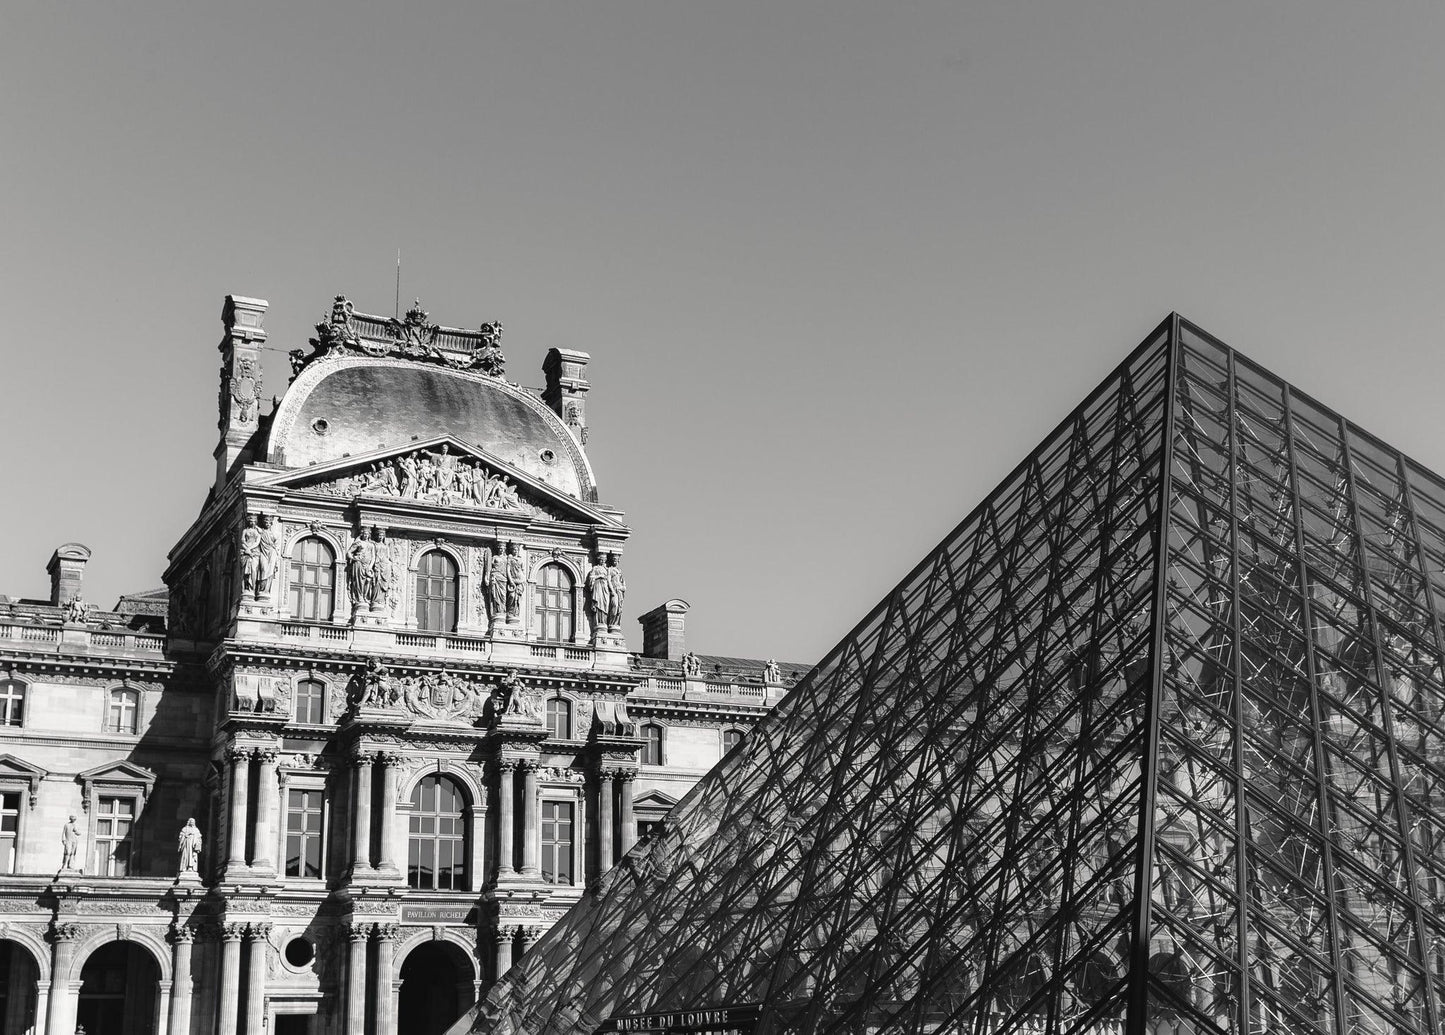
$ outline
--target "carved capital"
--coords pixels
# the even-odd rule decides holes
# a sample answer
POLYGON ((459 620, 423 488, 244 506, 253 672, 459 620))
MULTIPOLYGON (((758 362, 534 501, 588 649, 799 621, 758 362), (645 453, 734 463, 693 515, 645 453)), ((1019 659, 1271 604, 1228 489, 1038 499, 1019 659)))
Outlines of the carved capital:
POLYGON ((509 925, 500 925, 492 932, 495 942, 499 945, 507 943, 513 940, 517 932, 517 928, 509 925))
POLYGON ((347 759, 347 763, 354 768, 363 768, 371 765, 378 759, 375 754, 367 752, 359 752, 347 759))
POLYGON ((497 761, 497 768, 500 773, 510 773, 516 770, 519 761, 515 759, 504 758, 497 761))
POLYGON ((369 940, 375 926, 372 922, 352 922, 344 925, 347 938, 353 943, 365 942, 369 940))
POLYGON ((247 932, 248 938, 252 941, 263 941, 269 939, 272 929, 272 924, 268 922, 254 922, 247 925, 247 932))
POLYGON ((518 763, 520 769, 527 774, 534 774, 540 770, 541 766, 539 761, 534 759, 525 759, 518 763))
POLYGON ((375 925, 376 938, 382 941, 393 941, 397 938, 400 928, 399 924, 393 923, 379 923, 375 925))
POLYGON ((254 751, 254 756, 259 763, 264 766, 275 766, 278 761, 279 754, 276 750, 269 748, 262 748, 254 751))
POLYGON ((194 941, 197 933, 194 928, 181 924, 173 924, 169 931, 170 940, 174 943, 179 944, 188 944, 194 941))
POLYGON ((74 941, 80 936, 80 928, 79 924, 68 922, 52 922, 50 930, 50 936, 53 942, 69 942, 74 941))
POLYGON ((225 942, 239 942, 245 934, 248 927, 248 923, 236 921, 227 921, 220 925, 221 940, 225 942))
POLYGON ((225 755, 227 761, 233 764, 243 764, 249 761, 252 756, 254 749, 246 747, 238 747, 234 746, 227 749, 225 755))

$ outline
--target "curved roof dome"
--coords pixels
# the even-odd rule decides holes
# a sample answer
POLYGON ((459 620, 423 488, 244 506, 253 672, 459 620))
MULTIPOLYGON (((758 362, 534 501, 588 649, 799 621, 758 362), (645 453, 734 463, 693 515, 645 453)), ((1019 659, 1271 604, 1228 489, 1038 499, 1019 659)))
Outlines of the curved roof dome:
POLYGON ((560 419, 535 395, 497 378, 394 358, 338 357, 311 363, 295 378, 274 416, 266 456, 271 463, 296 468, 444 435, 478 447, 575 499, 596 500, 595 481, 585 455, 560 419))

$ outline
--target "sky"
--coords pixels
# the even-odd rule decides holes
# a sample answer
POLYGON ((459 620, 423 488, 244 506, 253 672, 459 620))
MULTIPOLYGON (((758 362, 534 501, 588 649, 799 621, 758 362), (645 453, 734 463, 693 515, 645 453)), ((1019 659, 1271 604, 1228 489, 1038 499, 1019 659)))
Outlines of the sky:
POLYGON ((0 594, 45 596, 50 551, 72 539, 92 547, 85 596, 107 607, 122 593, 159 586, 167 552, 198 512, 213 474, 220 305, 227 292, 269 299, 265 395, 285 389, 287 358, 342 292, 363 312, 390 312, 400 248, 403 305, 419 296, 435 321, 457 327, 502 320, 509 378, 537 386, 549 346, 590 352, 589 449, 603 500, 628 512, 626 625, 640 645, 635 616, 672 596, 689 600, 688 644, 699 652, 810 661, 822 656, 1170 311, 1177 311, 1428 466, 1445 472, 1445 61, 1445 5, 1430 3, 643 2, 159 4, 13 4, 0 17, 0 480, 0 594))

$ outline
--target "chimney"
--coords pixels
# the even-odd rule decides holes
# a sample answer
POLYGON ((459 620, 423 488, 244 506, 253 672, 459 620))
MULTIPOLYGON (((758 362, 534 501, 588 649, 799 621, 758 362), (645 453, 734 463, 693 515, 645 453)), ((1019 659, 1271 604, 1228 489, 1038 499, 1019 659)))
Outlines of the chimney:
POLYGON ((224 301, 222 315, 224 336, 218 347, 222 355, 219 401, 219 421, 220 438, 215 453, 217 465, 216 489, 222 487, 237 466, 251 461, 252 440, 259 427, 262 387, 261 350, 267 337, 263 324, 268 302, 261 299, 227 295, 224 301))
POLYGON ((684 633, 684 619, 691 606, 684 600, 673 598, 639 617, 639 621, 643 627, 643 640, 642 653, 643 657, 680 661, 686 652, 684 633))
POLYGON ((545 356, 543 367, 546 383, 543 395, 544 402, 562 419, 579 443, 585 446, 587 439, 585 396, 591 386, 584 375, 591 356, 584 352, 552 347, 545 356))
POLYGON ((91 555, 91 550, 80 543, 66 543, 55 550, 47 565, 47 571, 51 578, 50 604, 62 607, 81 595, 84 568, 91 555))

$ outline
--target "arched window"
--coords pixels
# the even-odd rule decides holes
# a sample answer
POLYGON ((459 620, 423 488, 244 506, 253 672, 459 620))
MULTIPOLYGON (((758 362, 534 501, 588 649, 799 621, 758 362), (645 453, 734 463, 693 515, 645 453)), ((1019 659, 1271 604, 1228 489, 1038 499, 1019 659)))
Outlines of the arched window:
POLYGON ((734 728, 732 729, 727 729, 723 731, 723 750, 725 754, 729 752, 740 743, 743 738, 743 731, 734 728))
POLYGON ((422 779, 412 794, 408 862, 408 885, 420 889, 466 890, 466 856, 465 799, 458 785, 451 778, 433 775, 422 779))
POLYGON ((641 758, 642 764, 651 765, 661 765, 663 760, 663 730, 661 726, 654 724, 646 724, 641 727, 641 735, 643 742, 641 758))
POLYGON ((106 728, 108 732, 123 734, 136 734, 138 727, 139 705, 139 691, 123 688, 110 690, 106 728))
POLYGON ((298 723, 319 724, 325 722, 325 711, 326 689, 325 684, 318 680, 304 679, 296 682, 294 721, 298 723))
POLYGON ((327 543, 318 537, 309 536, 300 540, 294 547, 290 563, 289 598, 289 610, 292 618, 307 621, 328 621, 332 620, 335 583, 335 554, 327 543))
POLYGON ((546 702, 546 724, 551 736, 557 739, 571 739, 571 707, 569 702, 560 698, 552 698, 546 702))
POLYGON ((24 683, 14 679, 0 680, 0 725, 11 726, 23 726, 26 688, 24 683))
POLYGON ((561 564, 549 563, 539 569, 536 582, 536 635, 539 640, 557 642, 571 642, 574 635, 574 582, 570 573, 561 564))
POLYGON ((417 574, 416 615, 419 629, 434 632, 452 632, 456 629, 458 592, 457 568, 450 556, 438 549, 423 555, 420 559, 417 574))

